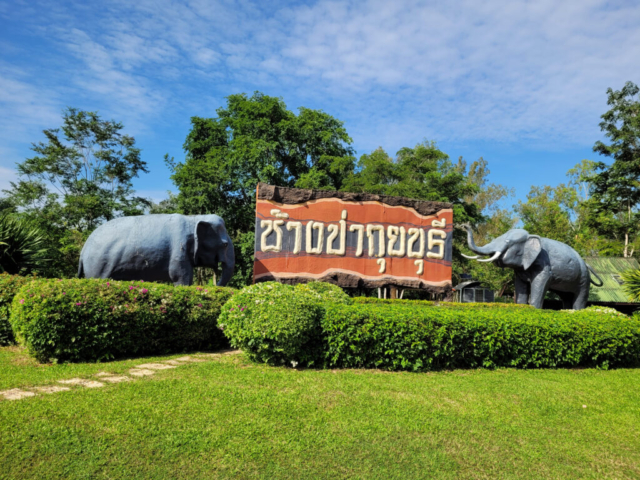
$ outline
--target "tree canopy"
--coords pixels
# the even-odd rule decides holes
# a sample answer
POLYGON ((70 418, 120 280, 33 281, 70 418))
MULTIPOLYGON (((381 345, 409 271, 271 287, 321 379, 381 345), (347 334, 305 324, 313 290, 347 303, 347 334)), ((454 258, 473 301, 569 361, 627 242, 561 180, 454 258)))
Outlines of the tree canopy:
POLYGON ((48 233, 50 245, 59 251, 51 265, 52 274, 68 275, 77 270, 77 258, 84 239, 101 223, 121 215, 142 214, 150 202, 133 194, 132 179, 148 171, 133 137, 120 133, 124 125, 115 121, 102 120, 97 113, 68 108, 63 112, 63 123, 61 128, 44 130, 45 141, 32 144, 32 149, 36 155, 23 161, 17 165, 19 180, 11 183, 11 188, 5 191, 4 204, 48 233))
POLYGON ((192 127, 183 146, 186 152, 185 161, 178 163, 168 160, 173 172, 172 179, 179 190, 176 200, 179 209, 186 214, 215 213, 223 218, 236 247, 236 282, 248 281, 252 270, 253 238, 256 186, 260 182, 290 187, 340 189, 345 178, 352 172, 355 161, 351 141, 342 122, 319 110, 300 108, 297 115, 289 110, 281 99, 256 92, 250 97, 244 94, 231 95, 227 99, 227 106, 217 109, 215 118, 192 117, 191 122, 192 127))

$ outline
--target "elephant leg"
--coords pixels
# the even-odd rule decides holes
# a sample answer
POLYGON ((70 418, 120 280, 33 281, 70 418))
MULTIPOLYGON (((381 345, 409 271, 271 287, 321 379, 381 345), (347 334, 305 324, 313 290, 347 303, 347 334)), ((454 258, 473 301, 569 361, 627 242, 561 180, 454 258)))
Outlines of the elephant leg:
POLYGON ((193 267, 189 263, 182 261, 171 261, 169 267, 169 277, 175 286, 179 285, 188 286, 192 284, 193 278, 193 267))
POLYGON ((529 284, 525 281, 521 280, 516 274, 515 279, 516 303, 519 304, 527 304, 529 299, 529 284))
POLYGON ((544 298, 546 293, 548 289, 549 281, 549 275, 545 275, 545 271, 538 275, 532 279, 531 286, 531 292, 529 302, 529 304, 540 310, 543 306, 544 298))
POLYGON ((587 288, 582 288, 575 297, 573 303, 572 308, 575 310, 580 310, 586 308, 586 306, 589 294, 589 287, 587 284, 587 288))

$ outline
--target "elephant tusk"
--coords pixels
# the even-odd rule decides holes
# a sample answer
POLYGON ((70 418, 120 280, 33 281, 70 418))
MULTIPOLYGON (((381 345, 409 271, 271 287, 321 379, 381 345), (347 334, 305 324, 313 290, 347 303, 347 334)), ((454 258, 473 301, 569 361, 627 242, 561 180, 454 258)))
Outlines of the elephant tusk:
POLYGON ((464 257, 468 259, 477 259, 480 257, 477 255, 473 256, 469 256, 464 254, 460 254, 464 257))
POLYGON ((498 259, 502 252, 498 251, 496 252, 495 252, 491 258, 487 259, 479 259, 476 261, 481 262, 492 262, 498 259))

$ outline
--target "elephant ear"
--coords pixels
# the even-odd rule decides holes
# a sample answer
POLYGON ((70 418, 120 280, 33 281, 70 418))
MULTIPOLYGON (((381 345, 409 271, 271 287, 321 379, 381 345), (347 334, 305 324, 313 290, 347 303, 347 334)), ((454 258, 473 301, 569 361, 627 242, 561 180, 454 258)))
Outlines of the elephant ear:
POLYGON ((541 241, 539 236, 535 235, 529 235, 524 245, 523 264, 524 269, 526 270, 530 267, 541 252, 541 241))

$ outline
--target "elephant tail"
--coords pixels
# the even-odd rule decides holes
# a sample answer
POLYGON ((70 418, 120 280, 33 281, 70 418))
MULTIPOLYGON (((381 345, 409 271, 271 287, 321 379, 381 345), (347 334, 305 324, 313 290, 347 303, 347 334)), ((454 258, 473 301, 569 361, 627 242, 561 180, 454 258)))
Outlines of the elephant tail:
POLYGON ((587 264, 586 265, 587 267, 591 273, 592 274, 600 281, 600 284, 597 283, 593 281, 593 280, 590 275, 590 282, 597 287, 599 287, 603 286, 604 282, 592 268, 592 267, 587 264))

